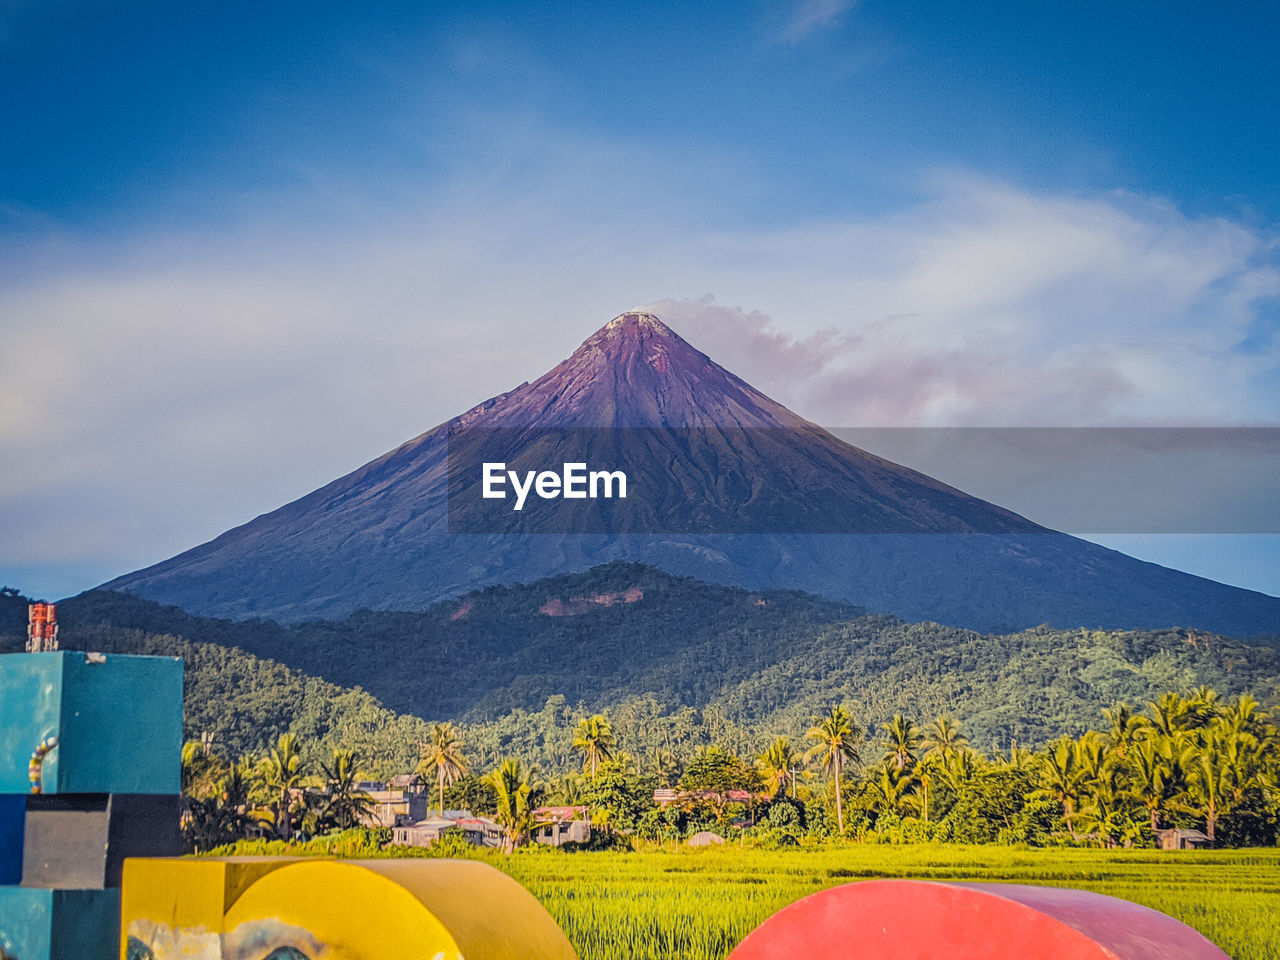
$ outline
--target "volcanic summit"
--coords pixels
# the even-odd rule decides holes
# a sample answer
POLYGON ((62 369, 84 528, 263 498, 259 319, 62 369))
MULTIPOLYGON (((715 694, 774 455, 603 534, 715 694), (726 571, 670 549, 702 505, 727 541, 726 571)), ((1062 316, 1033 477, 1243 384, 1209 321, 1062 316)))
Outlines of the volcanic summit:
POLYGON ((870 609, 989 631, 1031 626, 1196 627, 1239 636, 1280 629, 1280 600, 1150 564, 1057 532, 846 443, 766 396, 698 351, 651 313, 632 311, 612 319, 545 375, 480 404, 314 492, 177 556, 103 585, 206 615, 291 620, 341 617, 360 607, 412 610, 490 584, 524 582, 617 560, 636 561, 708 581, 758 588, 795 588, 855 602, 870 609), (592 438, 590 450, 646 462, 647 494, 605 515, 623 525, 583 521, 562 502, 559 525, 529 527, 527 515, 510 513, 510 525, 476 524, 459 503, 460 473, 494 455, 488 447, 500 436, 504 462, 547 463, 581 459, 580 435, 592 438))

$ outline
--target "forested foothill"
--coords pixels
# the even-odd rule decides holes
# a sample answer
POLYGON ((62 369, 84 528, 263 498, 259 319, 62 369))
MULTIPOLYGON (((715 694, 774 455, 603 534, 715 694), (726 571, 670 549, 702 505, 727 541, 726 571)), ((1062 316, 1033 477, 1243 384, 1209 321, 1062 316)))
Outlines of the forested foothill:
MULTIPOLYGON (((513 849, 527 841, 538 805, 585 805, 591 812, 594 846, 665 845, 702 831, 769 848, 845 838, 871 842, 942 841, 1038 845, 1153 846, 1168 828, 1195 829, 1217 845, 1275 845, 1279 807, 1276 728, 1280 665, 1274 637, 1244 642, 1174 627, 1164 631, 1034 630, 996 637, 934 624, 911 624, 798 592, 747 592, 679 578, 642 566, 617 564, 520 586, 487 589, 418 613, 360 611, 343 621, 289 625, 198 618, 122 594, 90 591, 61 605, 63 648, 182 656, 186 663, 184 786, 193 810, 188 839, 203 850, 246 836, 316 836, 357 825, 368 804, 357 782, 416 771, 444 805, 497 817, 513 849)), ((4 651, 20 650, 26 600, 10 589, 0 598, 4 651)))

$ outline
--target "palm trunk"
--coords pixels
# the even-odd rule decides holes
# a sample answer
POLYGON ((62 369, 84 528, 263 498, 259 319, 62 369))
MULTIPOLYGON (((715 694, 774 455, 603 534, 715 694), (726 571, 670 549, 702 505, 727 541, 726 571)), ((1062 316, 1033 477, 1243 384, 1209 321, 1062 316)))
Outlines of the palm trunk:
POLYGON ((836 798, 838 828, 840 836, 843 838, 844 825, 843 820, 841 779, 841 765, 838 755, 835 765, 835 776, 836 798))
POLYGON ((1216 845, 1215 836, 1216 822, 1218 818, 1218 813, 1216 803, 1210 800, 1206 813, 1206 833, 1209 839, 1210 847, 1216 845))
POLYGON ((444 780, 443 775, 438 775, 439 801, 439 815, 443 820, 443 802, 444 780))
POLYGON ((922 778, 924 790, 923 800, 924 816, 924 821, 927 825, 930 821, 929 800, 929 777, 927 774, 922 778))
POLYGON ((288 841, 291 837, 290 792, 287 788, 282 788, 280 798, 277 807, 277 826, 283 840, 288 841))

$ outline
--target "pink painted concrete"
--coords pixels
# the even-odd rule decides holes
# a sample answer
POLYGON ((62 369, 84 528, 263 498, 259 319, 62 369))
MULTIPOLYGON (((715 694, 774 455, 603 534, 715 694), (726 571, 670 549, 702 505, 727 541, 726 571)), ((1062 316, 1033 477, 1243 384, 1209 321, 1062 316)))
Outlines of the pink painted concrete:
POLYGON ((728 960, 760 960, 797 956, 809 960, 1041 960, 1230 960, 1227 954, 1190 927, 1158 911, 1112 897, 1073 889, 990 883, 950 883, 903 880, 871 880, 820 891, 781 910, 744 939, 728 960))

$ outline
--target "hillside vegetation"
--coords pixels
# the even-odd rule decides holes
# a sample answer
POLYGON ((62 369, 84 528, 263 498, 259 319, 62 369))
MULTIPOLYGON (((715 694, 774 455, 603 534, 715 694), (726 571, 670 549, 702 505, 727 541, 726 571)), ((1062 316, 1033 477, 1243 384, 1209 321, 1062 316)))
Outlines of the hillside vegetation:
MULTIPOLYGON (((210 731, 232 753, 262 750, 285 732, 295 732, 318 752, 344 746, 388 770, 412 767, 428 720, 452 719, 466 726, 468 748, 483 765, 516 753, 555 773, 577 764, 571 745, 573 723, 586 713, 608 712, 623 748, 640 757, 658 748, 684 752, 713 743, 748 754, 780 734, 795 737, 834 702, 849 703, 860 724, 872 729, 900 712, 923 718, 943 714, 962 717, 971 743, 980 748, 1039 745, 1061 734, 1078 735, 1098 723, 1101 708, 1119 701, 1142 705, 1165 691, 1211 686, 1227 697, 1246 690, 1267 701, 1280 692, 1280 659, 1271 637, 1250 644, 1193 630, 1121 631, 1035 629, 1007 635, 989 635, 927 623, 913 624, 798 592, 753 592, 703 583, 634 564, 613 564, 524 585, 489 588, 417 613, 358 611, 346 620, 283 625, 261 620, 238 622, 196 617, 123 594, 94 590, 64 603, 60 612, 64 648, 181 655, 187 662, 187 735, 210 731)), ((20 650, 26 600, 10 594, 0 609, 0 649, 20 650)))

